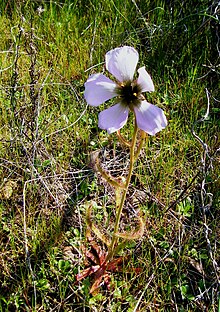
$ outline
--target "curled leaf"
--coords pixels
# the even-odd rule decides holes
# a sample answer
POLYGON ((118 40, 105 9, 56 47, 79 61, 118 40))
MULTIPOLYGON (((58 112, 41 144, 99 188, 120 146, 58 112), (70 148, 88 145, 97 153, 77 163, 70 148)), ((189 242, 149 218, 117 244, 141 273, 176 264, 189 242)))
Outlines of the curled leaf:
POLYGON ((108 246, 110 246, 110 242, 109 242, 108 238, 106 238, 104 234, 95 226, 92 220, 92 209, 95 204, 96 206, 96 204, 93 200, 92 203, 91 201, 87 207, 86 214, 86 222, 88 227, 102 242, 108 246))
POLYGON ((117 136, 120 142, 124 145, 129 148, 131 147, 131 143, 126 140, 121 134, 120 130, 117 131, 117 136))
POLYGON ((134 240, 138 239, 142 237, 144 233, 144 222, 142 218, 142 217, 139 216, 138 219, 138 227, 136 231, 120 233, 116 233, 115 235, 120 238, 126 239, 127 240, 134 240))
POLYGON ((104 170, 100 164, 99 157, 98 159, 99 152, 95 151, 97 152, 92 153, 90 159, 90 164, 94 170, 99 172, 104 179, 110 184, 117 189, 117 188, 124 189, 125 189, 125 187, 124 183, 123 183, 121 178, 115 178, 112 176, 105 170, 104 170))

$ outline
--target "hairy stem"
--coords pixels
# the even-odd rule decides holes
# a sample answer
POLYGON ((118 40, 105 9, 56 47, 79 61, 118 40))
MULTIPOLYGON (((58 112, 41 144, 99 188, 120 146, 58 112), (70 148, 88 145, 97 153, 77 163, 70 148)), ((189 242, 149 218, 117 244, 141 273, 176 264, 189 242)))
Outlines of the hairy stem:
POLYGON ((119 228, 121 216, 123 208, 131 178, 135 160, 135 148, 137 137, 137 132, 138 130, 136 120, 135 118, 135 123, 133 136, 130 149, 130 163, 128 175, 125 183, 125 187, 123 190, 120 203, 116 213, 116 219, 112 240, 109 248, 107 257, 106 258, 106 262, 110 260, 111 260, 114 255, 115 249, 116 244, 117 246, 118 239, 117 235, 119 228))

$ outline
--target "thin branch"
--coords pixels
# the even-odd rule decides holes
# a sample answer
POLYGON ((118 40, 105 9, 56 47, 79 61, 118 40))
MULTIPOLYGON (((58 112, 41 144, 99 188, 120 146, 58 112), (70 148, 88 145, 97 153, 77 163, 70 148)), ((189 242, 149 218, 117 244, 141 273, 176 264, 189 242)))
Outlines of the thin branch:
POLYGON ((207 107, 205 115, 200 119, 194 123, 192 129, 192 133, 193 135, 203 148, 203 153, 201 158, 201 162, 202 166, 201 167, 202 177, 200 194, 201 204, 202 204, 203 220, 204 232, 207 244, 209 255, 212 261, 212 263, 218 284, 220 284, 220 280, 218 272, 219 272, 219 268, 217 262, 214 257, 211 244, 210 239, 209 239, 211 231, 208 226, 207 223, 207 219, 206 214, 207 208, 211 208, 212 204, 212 200, 213 194, 207 192, 205 187, 206 183, 206 179, 208 171, 211 167, 212 170, 212 159, 209 154, 209 148, 207 144, 195 133, 195 125, 202 122, 206 121, 208 119, 210 110, 210 104, 209 93, 207 89, 206 88, 207 103, 207 107), (207 158, 208 158, 210 162, 207 167, 207 158))

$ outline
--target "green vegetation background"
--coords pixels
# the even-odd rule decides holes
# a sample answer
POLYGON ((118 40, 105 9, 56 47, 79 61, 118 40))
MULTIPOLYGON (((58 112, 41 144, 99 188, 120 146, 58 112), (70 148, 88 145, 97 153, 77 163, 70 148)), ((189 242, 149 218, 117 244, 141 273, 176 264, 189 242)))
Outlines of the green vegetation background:
MULTIPOLYGON (((0 311, 219 311, 219 166, 219 63, 220 49, 219 18, 220 6, 218 1, 186 1, 180 0, 166 1, 110 0, 24 1, 4 0, 0 5, 0 230, 0 311), (126 248, 123 254, 130 257, 122 272, 111 275, 111 291, 102 287, 95 297, 89 294, 90 279, 86 279, 77 284, 74 276, 86 266, 81 247, 86 246, 85 231, 85 203, 92 199, 97 202, 95 222, 104 227, 111 228, 112 210, 111 192, 91 168, 90 153, 99 149, 103 156, 103 165, 114 173, 120 172, 126 164, 127 152, 119 149, 115 135, 109 135, 97 128, 97 116, 100 109, 88 107, 83 97, 84 83, 90 74, 104 70, 104 55, 108 50, 123 45, 133 45, 140 53, 140 65, 144 65, 153 78, 156 91, 146 96, 148 100, 164 109, 169 122, 168 127, 155 137, 149 138, 137 164, 131 186, 134 193, 139 192, 134 203, 127 203, 125 214, 133 218, 131 207, 142 210, 146 219, 146 228, 144 237, 126 248), (138 274, 132 268, 142 268, 138 274)), ((125 136, 133 128, 130 121, 124 131, 125 136)))

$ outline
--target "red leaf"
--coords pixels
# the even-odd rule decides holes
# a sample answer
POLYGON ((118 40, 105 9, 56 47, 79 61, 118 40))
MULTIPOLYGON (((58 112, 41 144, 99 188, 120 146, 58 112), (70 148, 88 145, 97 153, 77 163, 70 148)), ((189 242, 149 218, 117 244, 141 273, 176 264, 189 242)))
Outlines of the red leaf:
POLYGON ((124 259, 123 257, 119 257, 119 258, 111 260, 107 265, 107 270, 109 271, 113 271, 111 272, 117 271, 117 272, 119 271, 118 268, 119 270, 119 267, 121 272, 121 268, 120 264, 124 263, 124 259))
POLYGON ((99 270, 100 266, 98 265, 94 266, 92 266, 88 268, 83 270, 78 274, 76 276, 76 280, 79 281, 87 277, 88 276, 89 276, 99 270))
POLYGON ((94 281, 90 290, 90 293, 93 293, 99 286, 102 280, 106 273, 105 274, 106 270, 106 265, 105 265, 101 267, 95 272, 94 279, 94 281))
POLYGON ((104 281, 106 285, 108 290, 110 290, 110 283, 111 279, 108 273, 107 272, 104 276, 104 281))

